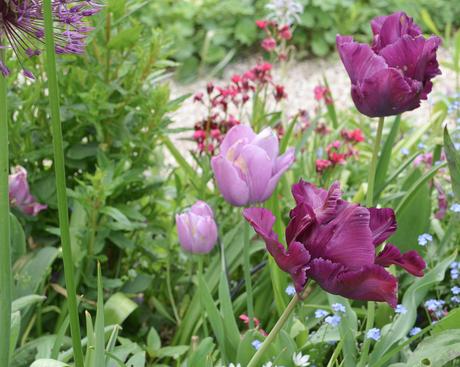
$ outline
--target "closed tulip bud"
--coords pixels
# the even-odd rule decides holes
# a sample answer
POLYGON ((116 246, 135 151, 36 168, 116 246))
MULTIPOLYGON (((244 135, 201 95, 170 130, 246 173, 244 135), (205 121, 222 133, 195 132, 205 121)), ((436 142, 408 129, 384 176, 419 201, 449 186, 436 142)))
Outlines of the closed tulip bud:
POLYGON ((219 154, 210 161, 220 191, 226 201, 235 206, 245 206, 249 204, 266 201, 272 194, 281 176, 294 162, 294 149, 290 148, 283 155, 279 156, 279 141, 275 132, 268 127, 256 135, 250 127, 245 125, 236 125, 227 133, 221 145, 219 154))
POLYGON ((382 117, 400 114, 418 108, 421 100, 426 100, 432 88, 431 79, 441 73, 436 57, 436 53, 441 40, 438 36, 432 36, 427 39, 424 38, 419 27, 404 12, 398 12, 388 16, 382 16, 375 18, 370 22, 374 38, 372 46, 355 42, 351 36, 344 36, 338 35, 336 40, 338 51, 352 83, 351 94, 357 109, 362 113, 370 117, 382 117))
POLYGON ((9 177, 9 199, 12 206, 17 208, 26 215, 35 216, 41 211, 46 209, 48 207, 45 205, 39 204, 36 200, 31 194, 27 180, 27 171, 22 166, 17 166, 9 177))
POLYGON ((184 250, 197 254, 205 254, 210 252, 217 242, 217 227, 212 210, 204 201, 197 201, 190 209, 181 214, 176 215, 176 222, 179 241, 184 250))

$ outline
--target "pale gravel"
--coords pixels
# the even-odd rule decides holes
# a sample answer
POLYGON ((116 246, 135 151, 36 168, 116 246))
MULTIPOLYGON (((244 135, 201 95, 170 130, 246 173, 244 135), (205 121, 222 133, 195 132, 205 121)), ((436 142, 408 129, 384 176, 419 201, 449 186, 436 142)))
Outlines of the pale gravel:
MULTIPOLYGON (((316 59, 294 62, 289 65, 284 84, 289 97, 286 104, 288 113, 295 113, 301 108, 310 111, 314 110, 316 103, 313 97, 313 88, 322 83, 323 75, 325 75, 329 83, 336 105, 338 109, 344 109, 354 106, 349 92, 350 88, 350 81, 344 68, 337 56, 332 56, 326 59, 316 59)), ((217 85, 225 85, 234 73, 242 73, 251 68, 258 60, 254 58, 229 65, 223 72, 223 78, 211 80, 203 78, 190 84, 182 84, 175 82, 170 82, 172 99, 186 94, 194 94, 198 92, 205 92, 206 84, 210 81, 217 85)), ((176 112, 171 115, 174 122, 170 127, 177 128, 192 128, 197 120, 201 118, 205 112, 200 104, 192 102, 192 98, 188 98, 176 112)), ((455 73, 441 66, 443 74, 434 79, 434 87, 429 99, 435 100, 441 95, 448 95, 455 92, 455 73)), ((176 134, 173 138, 177 147, 186 157, 190 158, 187 150, 196 148, 192 141, 183 141, 184 137, 191 136, 192 132, 176 134)), ((405 115, 421 124, 430 113, 430 101, 424 101, 419 109, 405 115)), ((449 61, 449 53, 445 50, 440 50, 438 58, 442 61, 449 61)), ((275 81, 280 81, 280 71, 275 69, 273 74, 275 81)))

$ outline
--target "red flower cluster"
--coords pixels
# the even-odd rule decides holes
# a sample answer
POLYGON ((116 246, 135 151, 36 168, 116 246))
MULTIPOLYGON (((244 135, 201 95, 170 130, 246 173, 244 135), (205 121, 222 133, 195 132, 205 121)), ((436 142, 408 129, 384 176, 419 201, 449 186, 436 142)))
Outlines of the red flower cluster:
MULTIPOLYGON (((253 319, 255 327, 258 329, 259 329, 260 334, 266 337, 268 335, 264 329, 260 328, 260 321, 256 318, 254 317, 253 319)), ((243 314, 239 316, 240 320, 242 320, 243 321, 245 325, 249 325, 249 319, 248 315, 244 314, 243 314)))
POLYGON ((347 159, 351 157, 356 157, 358 153, 354 147, 354 145, 365 140, 362 132, 359 128, 354 130, 342 130, 340 134, 344 141, 336 140, 329 144, 326 148, 327 159, 316 159, 316 170, 318 173, 322 173, 331 167, 345 164, 347 159))
POLYGON ((205 93, 197 93, 194 97, 194 102, 203 104, 208 112, 207 116, 195 124, 195 130, 193 138, 197 143, 199 152, 213 155, 227 132, 231 128, 240 123, 236 117, 255 94, 265 88, 270 88, 267 94, 272 94, 274 99, 278 102, 288 96, 283 85, 274 84, 272 76, 272 64, 264 62, 259 64, 242 74, 235 74, 228 85, 223 87, 216 86, 212 83, 208 83, 205 93))
POLYGON ((287 51, 283 41, 289 41, 292 37, 292 31, 290 25, 278 25, 278 23, 272 20, 257 20, 256 25, 261 29, 265 31, 266 36, 261 43, 261 47, 268 52, 276 52, 276 53, 280 60, 287 60, 287 51))
POLYGON ((314 98, 319 102, 324 99, 325 105, 329 105, 333 103, 332 96, 330 90, 325 86, 324 86, 319 85, 314 88, 314 98))

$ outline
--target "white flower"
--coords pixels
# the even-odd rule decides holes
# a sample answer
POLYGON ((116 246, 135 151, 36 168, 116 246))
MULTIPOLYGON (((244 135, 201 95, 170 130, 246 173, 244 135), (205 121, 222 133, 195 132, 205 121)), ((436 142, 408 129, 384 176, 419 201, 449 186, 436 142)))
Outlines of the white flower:
POLYGON ((302 353, 300 351, 298 354, 294 353, 292 359, 295 366, 305 367, 310 365, 309 358, 310 360, 310 356, 308 355, 302 355, 302 353))
POLYGON ((380 339, 381 335, 380 329, 376 328, 372 328, 370 329, 369 329, 366 335, 368 339, 372 339, 376 341, 378 341, 380 339))
POLYGON ((300 19, 299 15, 303 13, 304 10, 303 5, 294 0, 272 0, 265 6, 270 12, 267 18, 276 20, 280 25, 289 25, 295 22, 300 23, 300 19))

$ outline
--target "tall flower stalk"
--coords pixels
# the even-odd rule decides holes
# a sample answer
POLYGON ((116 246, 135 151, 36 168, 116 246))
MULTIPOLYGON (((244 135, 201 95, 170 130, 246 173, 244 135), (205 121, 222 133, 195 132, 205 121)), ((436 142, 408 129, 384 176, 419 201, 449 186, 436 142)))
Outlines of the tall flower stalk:
MULTIPOLYGON (((8 183, 9 165, 8 142, 7 97, 7 83, 6 78, 0 75, 0 321, 1 325, 0 330, 0 367, 9 367, 9 361, 10 332, 11 322, 11 279, 10 238, 9 213, 9 187, 8 183)), ((2 64, 4 59, 4 50, 0 50, 0 64, 2 64)))
POLYGON ((51 117, 53 140, 57 196, 60 229, 61 243, 63 255, 64 269, 68 303, 71 332, 75 367, 83 367, 83 357, 77 299, 76 294, 76 288, 74 276, 74 269, 71 249, 67 198, 66 193, 65 169, 63 143, 62 130, 60 115, 59 92, 56 69, 55 48, 53 29, 53 21, 51 0, 43 0, 43 6, 45 29, 46 57, 46 67, 48 79, 49 98, 51 110, 51 117))

